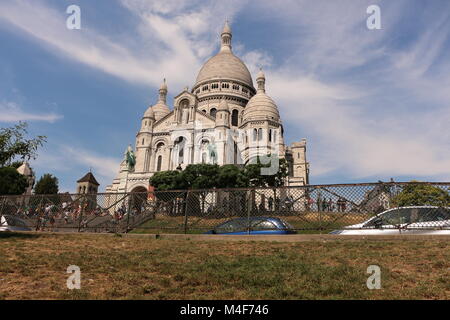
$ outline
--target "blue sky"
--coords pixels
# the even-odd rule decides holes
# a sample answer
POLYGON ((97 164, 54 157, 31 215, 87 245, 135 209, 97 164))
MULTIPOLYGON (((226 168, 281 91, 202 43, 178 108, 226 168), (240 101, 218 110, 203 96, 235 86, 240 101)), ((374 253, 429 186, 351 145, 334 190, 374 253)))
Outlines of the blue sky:
POLYGON ((277 102, 284 124, 287 144, 305 137, 308 142, 307 156, 311 167, 311 183, 350 183, 394 179, 398 181, 417 180, 450 181, 450 2, 446 0, 421 1, 403 0, 390 1, 370 0, 351 1, 299 0, 219 1, 69 0, 9 0, 0 2, 0 127, 6 127, 22 119, 29 123, 31 133, 48 135, 48 142, 32 165, 39 176, 50 171, 59 178, 61 191, 75 191, 75 181, 92 168, 103 189, 114 178, 125 147, 134 142, 142 114, 157 98, 157 89, 163 78, 168 78, 169 101, 186 86, 192 86, 203 62, 219 49, 218 35, 226 18, 230 21, 233 31, 233 51, 246 62, 254 77, 260 65, 265 69, 267 93, 277 102), (381 9, 382 30, 367 30, 367 6, 377 4, 381 9), (68 30, 66 9, 71 3, 81 7, 81 30, 68 30))

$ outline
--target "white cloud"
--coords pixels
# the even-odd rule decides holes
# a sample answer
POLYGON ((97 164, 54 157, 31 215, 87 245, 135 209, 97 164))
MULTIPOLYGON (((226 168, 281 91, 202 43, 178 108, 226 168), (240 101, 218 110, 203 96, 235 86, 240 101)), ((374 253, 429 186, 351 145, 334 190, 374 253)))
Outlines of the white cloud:
POLYGON ((223 23, 226 14, 231 19, 235 12, 242 7, 243 1, 229 1, 219 4, 215 1, 201 2, 201 15, 193 11, 181 11, 193 5, 188 1, 160 1, 122 0, 121 4, 137 16, 138 25, 142 38, 137 40, 132 49, 124 46, 133 39, 114 38, 114 35, 105 36, 93 30, 82 29, 78 31, 65 29, 65 16, 58 11, 41 3, 18 0, 0 3, 0 20, 5 22, 35 39, 43 46, 53 53, 82 63, 128 81, 158 86, 163 78, 167 78, 170 85, 179 90, 192 82, 204 59, 218 44, 217 37, 215 42, 207 41, 218 35, 210 30, 219 28, 223 23), (136 48, 147 48, 151 45, 151 50, 136 50, 136 48), (170 17, 164 14, 171 12, 170 17))
POLYGON ((360 88, 354 88, 336 85, 331 85, 305 78, 293 79, 275 72, 268 74, 267 80, 270 84, 269 94, 283 107, 282 115, 291 127, 301 127, 314 138, 315 145, 309 147, 316 151, 310 157, 312 174, 317 175, 329 174, 338 170, 343 170, 355 178, 362 178, 372 176, 397 176, 402 175, 425 176, 447 175, 450 167, 450 131, 447 126, 450 121, 450 109, 444 109, 424 111, 421 117, 406 115, 399 118, 385 110, 383 115, 365 112, 364 101, 374 98, 359 95, 360 88))
MULTIPOLYGON (((77 172, 80 177, 90 169, 92 170, 103 189, 115 178, 118 173, 120 161, 121 159, 102 155, 87 149, 80 147, 69 146, 61 144, 54 144, 50 146, 46 146, 47 150, 40 152, 39 156, 31 165, 40 171, 45 172, 49 170, 56 174, 59 172, 64 174, 77 172)), ((66 191, 73 192, 75 188, 75 180, 69 185, 63 185, 61 191, 66 191)), ((62 182, 67 184, 67 180, 62 182)))
POLYGON ((61 148, 65 156, 66 157, 75 163, 94 168, 96 172, 98 172, 102 177, 109 178, 109 182, 117 175, 119 168, 120 159, 109 157, 102 156, 87 150, 79 148, 65 146, 61 148))
POLYGON ((55 113, 32 113, 24 111, 19 105, 13 102, 4 101, 0 103, 0 122, 8 122, 31 121, 39 121, 48 122, 52 123, 62 118, 62 116, 55 113))
POLYGON ((450 95, 448 89, 450 82, 449 59, 441 60, 450 36, 450 20, 448 11, 434 12, 432 21, 427 21, 425 29, 417 28, 417 38, 407 49, 397 46, 390 47, 404 9, 405 1, 382 3, 383 31, 370 33, 365 27, 365 9, 370 1, 362 1, 357 3, 344 1, 292 1, 273 11, 278 5, 270 1, 263 1, 264 10, 271 10, 280 24, 288 24, 290 29, 301 30, 301 36, 293 38, 292 55, 279 67, 266 70, 268 94, 277 101, 286 126, 291 130, 296 127, 301 128, 310 142, 308 147, 312 176, 320 176, 345 173, 351 178, 402 176, 433 177, 447 178, 450 165, 450 95))

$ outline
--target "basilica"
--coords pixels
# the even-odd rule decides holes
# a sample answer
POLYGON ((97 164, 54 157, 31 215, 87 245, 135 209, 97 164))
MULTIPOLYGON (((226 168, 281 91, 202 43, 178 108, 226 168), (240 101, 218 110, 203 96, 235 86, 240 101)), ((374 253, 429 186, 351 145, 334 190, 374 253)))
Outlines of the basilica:
POLYGON ((107 192, 117 192, 144 191, 149 189, 149 178, 156 172, 170 170, 183 170, 188 164, 209 163, 221 165, 232 164, 243 166, 259 158, 262 163, 271 164, 263 174, 272 174, 278 170, 278 159, 285 158, 289 165, 289 177, 286 183, 289 187, 309 184, 309 165, 306 159, 306 139, 293 143, 289 146, 285 145, 283 126, 276 103, 266 92, 265 85, 266 79, 262 69, 256 76, 256 89, 252 77, 247 67, 232 51, 232 31, 226 22, 221 35, 221 44, 219 52, 204 64, 197 75, 196 82, 191 90, 185 89, 174 98, 172 109, 167 103, 168 87, 165 80, 160 86, 158 102, 147 109, 143 115, 139 131, 136 136, 135 149, 136 165, 131 171, 128 167, 125 158, 121 163, 118 175, 106 189, 107 192))

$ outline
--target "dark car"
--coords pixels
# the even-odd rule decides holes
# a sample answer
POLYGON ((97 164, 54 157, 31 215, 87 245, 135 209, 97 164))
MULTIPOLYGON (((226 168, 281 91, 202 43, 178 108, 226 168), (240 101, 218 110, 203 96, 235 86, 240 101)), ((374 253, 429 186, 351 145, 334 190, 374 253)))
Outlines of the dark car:
POLYGON ((207 232, 204 234, 216 234, 239 235, 274 235, 295 234, 297 233, 292 226, 283 220, 279 218, 269 217, 245 217, 241 218, 237 218, 223 223, 215 227, 214 229, 207 232))

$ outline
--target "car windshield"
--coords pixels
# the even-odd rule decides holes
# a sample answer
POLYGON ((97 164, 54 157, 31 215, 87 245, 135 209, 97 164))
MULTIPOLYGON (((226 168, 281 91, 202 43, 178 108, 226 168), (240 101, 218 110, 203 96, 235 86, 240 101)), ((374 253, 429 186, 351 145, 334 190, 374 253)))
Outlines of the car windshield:
POLYGON ((430 222, 439 221, 450 220, 450 209, 442 208, 420 208, 418 209, 411 209, 411 216, 410 223, 430 222))
POLYGON ((223 224, 216 227, 214 231, 217 233, 225 233, 242 232, 247 230, 248 224, 247 219, 243 219, 239 218, 241 219, 237 219, 229 221, 223 224))
POLYGON ((269 219, 263 218, 250 218, 250 221, 246 218, 237 218, 239 219, 232 220, 220 225, 213 230, 217 233, 224 233, 245 232, 250 228, 251 231, 276 230, 279 229, 276 224, 269 219))
POLYGON ((278 229, 276 225, 272 222, 267 219, 255 219, 250 222, 251 227, 251 230, 257 231, 268 230, 274 230, 278 229))

